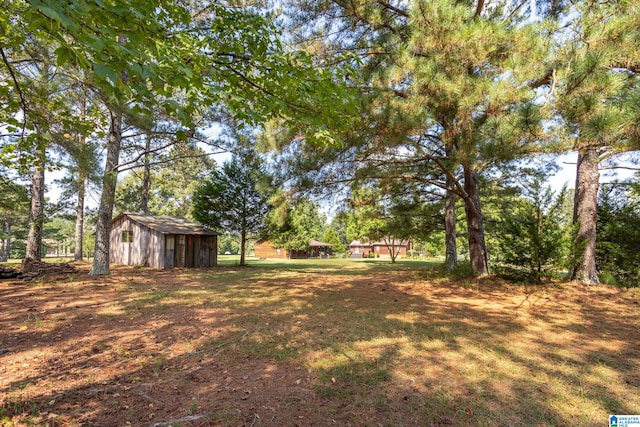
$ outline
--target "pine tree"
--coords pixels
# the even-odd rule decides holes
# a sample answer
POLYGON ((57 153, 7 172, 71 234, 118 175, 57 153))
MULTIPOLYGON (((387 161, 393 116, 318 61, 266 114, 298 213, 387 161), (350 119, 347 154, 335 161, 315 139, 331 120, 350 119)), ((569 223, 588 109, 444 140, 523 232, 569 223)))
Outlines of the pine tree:
POLYGON ((627 1, 597 2, 587 1, 577 4, 572 13, 573 19, 558 55, 557 81, 554 91, 558 111, 566 126, 567 141, 571 144, 568 148, 578 151, 577 175, 574 208, 574 222, 577 227, 575 246, 582 248, 582 252, 572 269, 572 278, 588 284, 599 283, 596 265, 597 204, 599 184, 599 167, 602 162, 615 159, 618 154, 638 149, 640 145, 640 114, 638 109, 640 96, 640 59, 637 54, 637 47, 640 42, 640 9, 636 3, 627 1))
POLYGON ((324 234, 321 239, 322 242, 328 243, 332 245, 331 250, 333 253, 344 254, 346 250, 335 230, 330 226, 324 234))
POLYGON ((422 184, 421 190, 446 196, 447 264, 452 267, 457 256, 454 205, 457 196, 465 205, 469 251, 474 272, 479 275, 489 274, 481 204, 480 176, 508 161, 526 155, 542 135, 540 106, 536 102, 536 88, 541 84, 547 52, 538 23, 524 23, 517 6, 508 10, 504 4, 447 0, 417 1, 397 5, 386 2, 324 2, 314 12, 323 18, 313 23, 323 29, 328 51, 351 51, 360 53, 362 65, 354 83, 362 89, 361 125, 344 135, 344 145, 334 150, 332 163, 330 151, 323 147, 303 146, 296 140, 296 147, 304 149, 312 160, 306 162, 296 159, 291 163, 300 169, 319 163, 313 170, 314 180, 324 186, 351 176, 356 180, 412 179, 422 184), (336 28, 345 30, 344 36, 334 36, 336 28))
POLYGON ((259 191, 260 181, 267 179, 259 162, 252 154, 245 152, 242 156, 237 155, 220 167, 212 170, 210 174, 196 191, 193 196, 193 216, 196 220, 220 233, 228 233, 240 238, 240 265, 245 265, 246 245, 249 238, 255 238, 265 227, 265 219, 269 211, 268 196, 259 191))
POLYGON ((565 210, 566 189, 562 190, 556 195, 549 187, 545 187, 541 179, 537 178, 528 184, 523 195, 512 197, 500 213, 500 221, 497 225, 496 234, 499 249, 497 255, 504 271, 524 269, 526 277, 538 281, 544 276, 552 274, 561 268, 566 267, 571 247, 571 234, 570 217, 565 210))

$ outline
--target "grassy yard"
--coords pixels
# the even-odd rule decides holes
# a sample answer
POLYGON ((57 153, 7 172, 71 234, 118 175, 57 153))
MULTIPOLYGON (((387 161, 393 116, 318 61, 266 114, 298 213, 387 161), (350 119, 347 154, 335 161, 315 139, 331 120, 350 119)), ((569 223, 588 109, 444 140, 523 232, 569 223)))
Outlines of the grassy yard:
POLYGON ((418 261, 359 260, 271 261, 250 259, 248 268, 235 267, 236 258, 226 256, 215 269, 164 271, 117 266, 108 278, 87 277, 88 265, 81 265, 82 273, 30 283, 0 283, 0 351, 0 425, 131 425, 158 426, 236 425, 467 426, 606 426, 609 414, 640 414, 640 292, 601 286, 588 288, 574 283, 539 286, 511 285, 494 279, 455 281, 439 278, 433 263, 418 261))

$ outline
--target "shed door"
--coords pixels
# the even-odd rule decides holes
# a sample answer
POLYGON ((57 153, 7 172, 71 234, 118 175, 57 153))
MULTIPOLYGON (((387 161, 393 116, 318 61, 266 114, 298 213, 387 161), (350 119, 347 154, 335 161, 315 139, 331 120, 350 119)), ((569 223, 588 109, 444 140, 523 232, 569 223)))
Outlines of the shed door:
POLYGON ((132 257, 131 252, 132 254, 133 236, 133 230, 123 230, 122 233, 122 238, 121 238, 123 246, 123 264, 128 265, 132 265, 132 257))
POLYGON ((175 246, 175 240, 173 235, 167 235, 165 245, 165 268, 174 268, 175 246))
POLYGON ((177 245, 176 243, 177 249, 175 266, 181 268, 185 267, 186 249, 186 235, 177 235, 177 245))

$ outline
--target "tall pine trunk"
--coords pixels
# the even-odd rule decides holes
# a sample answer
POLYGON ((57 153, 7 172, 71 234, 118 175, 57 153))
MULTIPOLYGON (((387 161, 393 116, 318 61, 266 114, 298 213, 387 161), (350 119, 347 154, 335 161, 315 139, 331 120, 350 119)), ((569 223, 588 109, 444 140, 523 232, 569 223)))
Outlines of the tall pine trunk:
MULTIPOLYGON (((77 192, 78 192, 76 208, 75 238, 74 259, 76 261, 82 261, 83 257, 83 242, 84 220, 85 195, 86 187, 86 167, 83 161, 78 161, 78 171, 77 192)), ((86 90, 84 87, 81 108, 81 114, 83 118, 87 116, 87 97, 86 90)), ((79 143, 83 150, 86 148, 86 138, 83 134, 79 139, 79 143)))
POLYGON ((446 254, 445 263, 447 271, 451 272, 455 270, 457 263, 457 247, 456 236, 457 238, 455 208, 456 196, 454 192, 455 188, 455 184, 453 178, 447 174, 446 183, 445 210, 445 242, 446 254))
MULTIPOLYGON (((6 239, 2 238, 4 239, 0 239, 0 262, 7 262, 8 258, 8 257, 6 254, 5 247, 6 249, 6 239)), ((2 230, 4 233, 4 226, 2 230)))
POLYGON ((84 218, 85 192, 85 174, 81 167, 78 178, 78 192, 76 210, 75 238, 74 261, 80 261, 83 259, 83 240, 84 218))
POLYGON ((144 165, 143 178, 141 192, 140 211, 144 214, 149 214, 149 208, 148 204, 149 200, 150 182, 150 158, 151 136, 152 135, 148 134, 146 136, 145 146, 144 165))
POLYGON ((11 223, 7 221, 3 225, 2 231, 6 234, 6 238, 2 239, 1 243, 0 252, 0 262, 7 262, 10 256, 11 242, 12 235, 11 228, 11 223))
POLYGON ((31 200, 29 216, 29 229, 27 238, 26 253, 25 259, 23 263, 23 272, 29 272, 34 270, 34 262, 41 260, 41 254, 44 214, 45 176, 45 162, 46 162, 44 149, 38 148, 36 155, 36 164, 33 169, 31 184, 31 200))
POLYGON ((597 199, 599 183, 599 160, 595 149, 583 149, 578 152, 577 172, 574 202, 574 214, 573 221, 578 227, 575 244, 578 254, 572 270, 572 280, 578 280, 587 284, 599 284, 599 279, 597 274, 595 254, 596 242, 597 199))
POLYGON ((481 209, 478 179, 476 172, 470 167, 465 165, 463 169, 464 177, 464 188, 466 195, 464 199, 468 233, 468 241, 471 266, 473 273, 479 276, 485 276, 489 274, 488 257, 484 235, 483 219, 481 209))
POLYGON ((96 227, 96 233, 93 265, 89 274, 94 276, 101 275, 106 275, 110 273, 109 263, 110 259, 110 234, 118 171, 117 168, 119 160, 122 131, 122 116, 121 112, 111 108, 110 115, 110 123, 107 144, 107 155, 103 180, 103 185, 96 227))

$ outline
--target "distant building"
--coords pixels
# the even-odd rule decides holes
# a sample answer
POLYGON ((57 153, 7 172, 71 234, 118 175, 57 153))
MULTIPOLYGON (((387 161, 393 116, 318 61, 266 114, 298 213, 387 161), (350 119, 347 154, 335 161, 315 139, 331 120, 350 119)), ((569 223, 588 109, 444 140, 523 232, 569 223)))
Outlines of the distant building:
POLYGON ((164 269, 178 267, 208 267, 217 265, 217 233, 198 224, 181 217, 127 213, 123 213, 112 219, 112 227, 110 235, 110 262, 117 264, 146 266, 164 269))
POLYGON ((314 240, 310 240, 308 247, 303 250, 290 251, 283 248, 279 248, 271 242, 267 240, 259 240, 255 246, 254 255, 258 258, 291 259, 320 258, 328 257, 331 251, 332 244, 327 243, 314 240))
POLYGON ((406 256, 411 247, 411 240, 400 240, 394 239, 384 242, 386 241, 363 242, 359 240, 354 240, 349 245, 349 257, 355 258, 383 257, 387 258, 391 256, 391 249, 399 256, 406 256))

